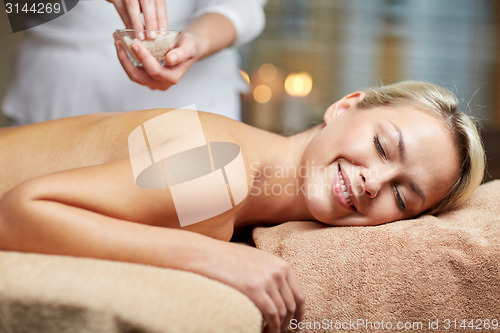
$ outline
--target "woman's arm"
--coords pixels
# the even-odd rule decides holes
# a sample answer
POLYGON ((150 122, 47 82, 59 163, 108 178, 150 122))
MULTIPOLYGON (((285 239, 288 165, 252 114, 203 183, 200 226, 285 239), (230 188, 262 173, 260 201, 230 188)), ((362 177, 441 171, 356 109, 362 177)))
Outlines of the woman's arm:
POLYGON ((304 296, 300 285, 285 262, 280 258, 250 247, 220 241, 189 231, 162 227, 159 222, 171 214, 168 207, 166 191, 140 189, 134 183, 128 159, 103 165, 70 170, 33 179, 17 187, 6 194, 0 203, 0 249, 5 250, 88 257, 144 264, 189 271, 209 277, 234 287, 248 296, 262 312, 271 332, 289 323, 292 316, 301 317, 304 296), (133 222, 140 216, 147 224, 133 222))

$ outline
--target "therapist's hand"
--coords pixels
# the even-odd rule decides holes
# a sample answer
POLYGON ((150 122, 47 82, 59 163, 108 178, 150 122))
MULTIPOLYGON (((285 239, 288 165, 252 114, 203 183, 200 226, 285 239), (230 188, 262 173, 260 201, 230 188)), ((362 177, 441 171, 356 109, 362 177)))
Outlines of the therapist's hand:
POLYGON ((131 29, 136 29, 140 30, 144 29, 149 30, 167 30, 168 28, 166 4, 165 0, 107 0, 114 4, 126 28, 131 29), (144 17, 144 25, 141 17, 141 12, 144 17))
POLYGON ((185 32, 180 35, 177 46, 166 54, 166 63, 164 67, 151 55, 147 49, 138 43, 132 44, 133 50, 143 65, 143 68, 136 67, 132 64, 127 55, 121 42, 115 34, 114 35, 118 58, 122 66, 131 80, 154 90, 160 90, 164 91, 173 85, 177 84, 192 65, 197 59, 197 46, 194 38, 192 34, 185 32))

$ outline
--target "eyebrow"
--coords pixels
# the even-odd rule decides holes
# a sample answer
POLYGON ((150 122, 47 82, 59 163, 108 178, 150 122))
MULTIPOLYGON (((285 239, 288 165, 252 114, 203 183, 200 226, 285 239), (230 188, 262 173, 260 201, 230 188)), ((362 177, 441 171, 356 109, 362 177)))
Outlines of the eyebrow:
MULTIPOLYGON (((400 159, 404 161, 406 158, 406 148, 404 138, 400 129, 397 125, 392 122, 392 121, 388 120, 389 124, 390 122, 396 130, 398 134, 398 150, 400 159)), ((414 182, 410 182, 410 186, 413 191, 422 199, 422 205, 426 202, 426 197, 423 192, 414 182)))
POLYGON ((405 142, 401 131, 397 125, 392 122, 393 121, 388 120, 389 123, 393 125, 393 126, 396 130, 398 134, 398 148, 399 156, 401 160, 405 160, 406 156, 406 151, 405 142))

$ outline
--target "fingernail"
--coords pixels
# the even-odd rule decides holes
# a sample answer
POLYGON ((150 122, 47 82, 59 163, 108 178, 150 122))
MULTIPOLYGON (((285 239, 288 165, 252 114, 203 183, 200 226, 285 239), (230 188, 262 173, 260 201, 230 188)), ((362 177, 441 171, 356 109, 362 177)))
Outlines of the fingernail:
POLYGON ((120 49, 121 49, 119 43, 117 42, 116 41, 115 46, 118 52, 120 49))
POLYGON ((131 47, 134 52, 137 53, 139 52, 139 48, 137 44, 132 44, 132 45, 131 47))
POLYGON ((144 31, 143 33, 142 31, 138 33, 138 36, 140 40, 144 40, 145 38, 144 31))
POLYGON ((176 54, 172 54, 168 57, 170 58, 170 62, 173 64, 178 60, 178 56, 176 54))
POLYGON ((151 38, 151 39, 155 39, 156 37, 156 32, 155 31, 151 31, 149 34, 151 38))

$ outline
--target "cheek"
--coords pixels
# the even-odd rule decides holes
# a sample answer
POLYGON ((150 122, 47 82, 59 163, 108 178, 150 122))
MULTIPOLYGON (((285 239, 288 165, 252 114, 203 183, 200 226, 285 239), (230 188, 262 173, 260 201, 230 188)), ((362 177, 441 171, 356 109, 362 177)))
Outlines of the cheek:
POLYGON ((402 212, 395 205, 392 200, 392 197, 385 196, 373 201, 370 204, 369 208, 365 212, 365 216, 367 225, 377 225, 394 221, 399 220, 403 218, 402 212))
POLYGON ((362 124, 356 125, 352 125, 352 122, 348 122, 345 127, 339 128, 337 130, 332 136, 332 140, 335 151, 336 154, 349 160, 357 161, 367 157, 367 154, 370 153, 373 148, 373 131, 369 127, 362 124))

